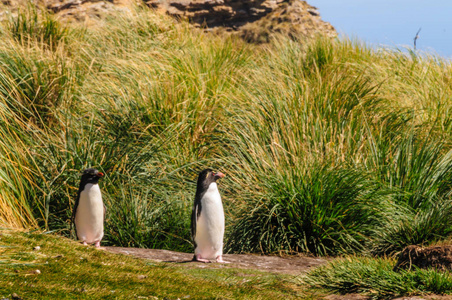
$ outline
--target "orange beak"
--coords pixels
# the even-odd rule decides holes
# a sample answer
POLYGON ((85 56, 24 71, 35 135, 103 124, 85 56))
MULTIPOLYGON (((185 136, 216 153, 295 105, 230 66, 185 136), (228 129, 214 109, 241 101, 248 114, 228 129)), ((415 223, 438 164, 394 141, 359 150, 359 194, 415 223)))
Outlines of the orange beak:
POLYGON ((215 173, 215 176, 221 178, 225 177, 225 174, 221 173, 222 172, 219 172, 215 173))

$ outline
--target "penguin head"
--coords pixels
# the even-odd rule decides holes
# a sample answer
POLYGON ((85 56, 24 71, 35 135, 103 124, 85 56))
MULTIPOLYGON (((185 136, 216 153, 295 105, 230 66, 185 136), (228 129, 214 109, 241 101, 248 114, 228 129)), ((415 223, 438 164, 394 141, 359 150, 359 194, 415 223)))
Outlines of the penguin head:
POLYGON ((105 175, 101 172, 100 172, 96 169, 92 168, 88 168, 83 171, 81 179, 81 187, 89 183, 93 184, 97 184, 100 178, 101 178, 105 175))
POLYGON ((224 177, 225 176, 223 173, 219 172, 213 172, 213 170, 209 169, 205 169, 199 173, 197 184, 197 189, 200 190, 204 190, 208 189, 209 185, 219 179, 224 177))

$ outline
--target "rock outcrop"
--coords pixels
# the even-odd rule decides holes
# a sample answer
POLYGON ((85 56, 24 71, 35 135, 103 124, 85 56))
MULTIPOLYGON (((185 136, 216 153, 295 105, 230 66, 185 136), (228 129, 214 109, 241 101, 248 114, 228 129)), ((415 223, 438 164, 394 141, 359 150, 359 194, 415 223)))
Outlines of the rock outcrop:
POLYGON ((336 35, 334 28, 328 23, 321 20, 320 15, 315 7, 309 5, 306 1, 294 0, 198 0, 191 1, 185 0, 148 0, 146 3, 150 6, 164 11, 170 15, 187 18, 193 23, 210 28, 224 28, 231 31, 239 31, 244 38, 251 41, 267 41, 270 35, 277 33, 287 34, 294 37, 299 35, 311 37, 320 32, 332 36, 336 35))
POLYGON ((180 17, 188 19, 192 23, 212 30, 221 31, 228 31, 238 34, 250 42, 265 42, 269 41, 270 37, 276 34, 283 34, 294 38, 299 37, 312 37, 319 33, 333 37, 337 35, 336 31, 332 25, 322 20, 319 13, 316 8, 310 5, 306 1, 296 0, 196 0, 191 1, 187 0, 149 0, 145 3, 154 8, 176 17, 180 17))
MULTIPOLYGON (((189 20, 194 26, 201 27, 208 31, 223 31, 239 35, 251 42, 267 42, 274 34, 281 34, 293 37, 311 37, 319 33, 329 36, 336 36, 336 31, 330 24, 322 20, 316 8, 301 0, 108 0, 38 0, 41 4, 61 18, 67 20, 73 20, 86 22, 92 19, 100 18, 114 9, 127 9, 136 1, 140 5, 145 4, 157 10, 175 17, 189 20)), ((25 0, 1 0, 5 5, 14 6, 15 2, 25 0)))

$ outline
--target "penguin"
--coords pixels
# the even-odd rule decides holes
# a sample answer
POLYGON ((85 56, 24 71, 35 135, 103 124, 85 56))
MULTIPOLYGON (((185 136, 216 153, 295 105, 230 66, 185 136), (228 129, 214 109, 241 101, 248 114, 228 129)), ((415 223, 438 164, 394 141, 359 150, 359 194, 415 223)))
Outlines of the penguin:
POLYGON ((195 248, 193 260, 206 263, 214 259, 220 263, 227 263, 223 258, 223 241, 225 225, 224 213, 221 198, 216 181, 226 175, 220 172, 214 172, 210 169, 205 169, 199 173, 195 198, 191 218, 191 233, 195 248))
POLYGON ((102 200, 101 191, 98 184, 99 179, 105 175, 94 168, 89 168, 84 170, 82 175, 76 200, 74 206, 72 216, 72 221, 75 225, 76 233, 78 238, 84 245, 95 244, 95 247, 99 248, 104 234, 104 222, 106 210, 102 200))

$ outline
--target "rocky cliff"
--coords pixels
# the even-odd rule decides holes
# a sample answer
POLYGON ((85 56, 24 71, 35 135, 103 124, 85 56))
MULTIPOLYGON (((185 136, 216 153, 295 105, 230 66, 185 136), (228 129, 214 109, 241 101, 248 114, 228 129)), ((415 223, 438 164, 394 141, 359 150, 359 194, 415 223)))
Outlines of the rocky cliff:
MULTIPOLYGON (((187 19, 196 26, 206 28, 206 30, 225 31, 239 35, 251 42, 266 42, 274 34, 284 34, 293 37, 311 37, 318 33, 335 36, 336 32, 332 25, 322 20, 316 8, 310 5, 306 1, 294 0, 162 0, 111 0, 107 1, 91 0, 40 0, 45 7, 64 19, 82 21, 99 18, 110 11, 118 8, 125 9, 134 3, 131 1, 141 1, 137 4, 145 4, 157 10, 175 17, 187 19)), ((1 0, 6 4, 13 5, 15 0, 1 0)))
POLYGON ((186 0, 148 0, 147 4, 154 8, 162 10, 171 15, 176 16, 181 16, 189 19, 193 23, 210 28, 224 28, 230 31, 237 31, 248 40, 253 41, 267 41, 269 36, 273 33, 281 33, 293 36, 301 35, 310 36, 320 32, 332 36, 336 35, 334 28, 328 23, 321 20, 320 16, 316 8, 306 3, 306 1, 294 0, 199 0, 192 1, 186 0))

